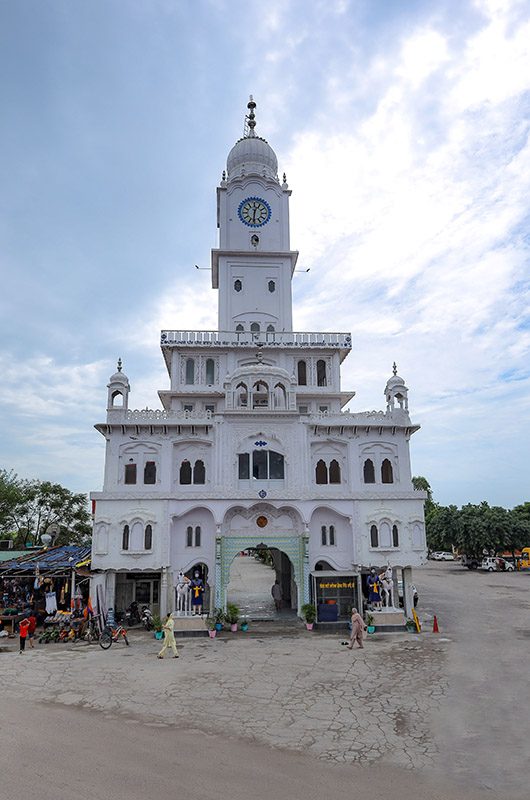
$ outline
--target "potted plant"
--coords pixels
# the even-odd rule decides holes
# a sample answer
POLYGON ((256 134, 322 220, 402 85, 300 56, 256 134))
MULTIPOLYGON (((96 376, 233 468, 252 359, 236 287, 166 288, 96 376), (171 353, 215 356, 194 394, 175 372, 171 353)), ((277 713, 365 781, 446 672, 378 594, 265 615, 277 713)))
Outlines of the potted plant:
POLYGON ((213 617, 215 625, 215 631, 219 632, 223 630, 223 624, 225 617, 224 611, 220 608, 215 608, 213 613, 213 617))
POLYGON ((152 619, 154 632, 154 637, 159 640, 163 638, 162 621, 160 615, 153 615, 152 619))
POLYGON ((312 630, 316 619, 316 610, 314 605, 310 603, 306 603, 301 608, 301 612, 304 619, 306 623, 306 630, 312 630))
POLYGON ((227 609, 225 615, 225 621, 230 625, 232 633, 237 631, 238 623, 240 615, 240 609, 236 604, 232 603, 227 603, 227 609))
POLYGON ((248 630, 249 623, 248 618, 248 616, 244 615, 241 619, 241 630, 245 632, 248 630))
POLYGON ((210 618, 209 616, 206 620, 206 624, 210 638, 215 638, 217 632, 216 627, 216 623, 215 618, 210 618))
POLYGON ((372 614, 368 613, 366 617, 367 631, 369 634, 373 634, 375 631, 374 618, 372 614))

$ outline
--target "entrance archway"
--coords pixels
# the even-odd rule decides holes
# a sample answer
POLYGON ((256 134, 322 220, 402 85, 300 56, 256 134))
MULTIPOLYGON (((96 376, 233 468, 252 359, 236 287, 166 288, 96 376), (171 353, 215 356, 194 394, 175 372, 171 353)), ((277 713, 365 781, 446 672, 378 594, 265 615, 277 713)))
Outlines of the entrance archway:
POLYGON ((239 607, 241 615, 253 620, 273 620, 286 619, 296 614, 298 606, 297 599, 298 592, 294 577, 294 570, 290 559, 280 550, 263 546, 256 549, 250 548, 237 554, 230 565, 229 582, 227 586, 227 604, 234 603, 239 607), (276 604, 271 591, 275 583, 278 583, 279 595, 276 604))
POLYGON ((296 611, 300 616, 300 609, 303 604, 309 601, 309 575, 308 536, 272 536, 263 538, 257 535, 240 535, 238 536, 221 536, 216 539, 215 590, 215 606, 225 609, 227 600, 227 590, 230 580, 230 572, 232 563, 238 554, 251 548, 255 550, 262 548, 279 551, 287 557, 292 567, 293 582, 296 588, 296 611))

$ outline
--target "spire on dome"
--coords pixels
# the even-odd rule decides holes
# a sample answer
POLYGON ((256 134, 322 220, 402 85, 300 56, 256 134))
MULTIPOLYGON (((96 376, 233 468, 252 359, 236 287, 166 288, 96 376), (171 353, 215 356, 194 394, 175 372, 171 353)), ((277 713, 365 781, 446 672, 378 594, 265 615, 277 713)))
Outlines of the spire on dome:
POLYGON ((245 117, 245 128, 244 137, 254 137, 255 135, 254 129, 256 125, 254 109, 256 108, 256 104, 254 100, 252 95, 249 95, 249 101, 246 107, 249 109, 249 113, 245 117))
POLYGON ((394 360, 393 367, 393 375, 396 376, 397 374, 397 366, 395 361, 394 360))
POLYGON ((117 367, 117 372, 120 373, 121 373, 122 369, 122 362, 121 357, 118 358, 117 367))

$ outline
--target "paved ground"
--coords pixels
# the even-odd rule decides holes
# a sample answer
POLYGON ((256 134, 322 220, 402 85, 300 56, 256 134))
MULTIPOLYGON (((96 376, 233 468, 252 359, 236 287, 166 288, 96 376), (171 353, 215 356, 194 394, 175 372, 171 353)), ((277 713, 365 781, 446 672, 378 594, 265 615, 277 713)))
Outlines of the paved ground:
POLYGON ((252 618, 267 619, 275 619, 277 615, 271 593, 271 589, 276 577, 274 569, 261 563, 251 556, 237 556, 232 563, 230 573, 230 582, 227 589, 227 599, 240 607, 242 613, 252 618))
MULTIPOLYGON (((226 634, 214 640, 193 638, 180 644, 180 659, 156 660, 157 644, 144 631, 131 632, 131 648, 119 643, 104 653, 98 646, 49 644, 19 657, 13 643, 0 642, 0 679, 3 683, 1 748, 14 747, 9 725, 15 725, 17 746, 32 748, 39 731, 56 722, 44 736, 47 743, 71 730, 68 748, 82 758, 88 758, 87 741, 109 758, 141 765, 143 749, 161 762, 151 794, 177 769, 181 783, 192 788, 191 774, 200 776, 203 798, 219 796, 213 763, 232 763, 235 770, 227 780, 232 797, 237 798, 254 775, 254 799, 278 794, 283 774, 286 797, 316 797, 357 787, 362 797, 368 792, 389 792, 394 800, 483 797, 509 799, 529 797, 524 776, 530 727, 526 708, 530 574, 473 574, 454 564, 433 564, 415 573, 422 613, 431 629, 430 613, 437 612, 442 633, 370 637, 363 651, 348 652, 336 635, 312 633, 290 626, 276 636, 266 635, 268 622, 253 626, 253 634, 226 634), (196 769, 193 760, 179 761, 179 751, 203 754, 207 743, 207 767, 196 769), (258 766, 268 765, 270 780, 262 784, 258 766)), ((59 800, 75 791, 75 779, 63 777, 49 796, 59 800)), ((47 796, 28 780, 23 792, 6 797, 47 796)), ((126 783, 128 800, 146 796, 141 784, 126 783)), ((0 780, 17 782, 18 773, 4 772, 0 780)), ((117 787, 112 795, 102 787, 101 797, 122 797, 117 787)), ((43 761, 40 775, 51 772, 43 761)), ((109 771, 99 769, 96 782, 109 771)))

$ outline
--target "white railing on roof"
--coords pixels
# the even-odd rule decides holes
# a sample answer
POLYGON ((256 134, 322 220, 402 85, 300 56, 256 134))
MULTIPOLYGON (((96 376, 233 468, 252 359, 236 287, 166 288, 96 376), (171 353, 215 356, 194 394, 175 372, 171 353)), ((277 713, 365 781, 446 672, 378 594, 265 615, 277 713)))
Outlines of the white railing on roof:
POLYGON ((302 347, 351 349, 352 345, 351 333, 287 332, 213 331, 165 330, 161 332, 161 345, 168 347, 172 346, 209 347, 252 347, 261 346, 294 348, 302 347))

